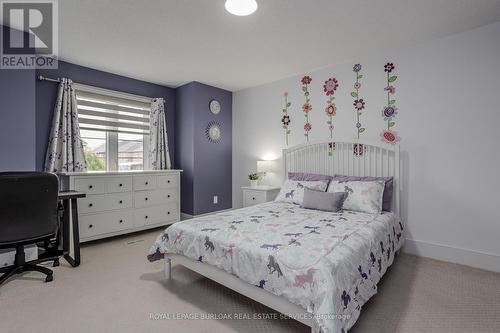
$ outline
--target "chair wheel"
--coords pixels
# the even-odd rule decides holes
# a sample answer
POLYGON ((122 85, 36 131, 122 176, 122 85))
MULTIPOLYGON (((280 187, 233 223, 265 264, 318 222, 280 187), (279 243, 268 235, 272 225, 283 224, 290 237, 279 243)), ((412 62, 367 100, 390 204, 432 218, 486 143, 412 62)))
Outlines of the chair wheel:
POLYGON ((45 278, 45 282, 49 282, 53 281, 53 275, 47 275, 46 280, 45 278))
POLYGON ((58 267, 60 264, 59 259, 55 259, 53 263, 53 267, 58 267))

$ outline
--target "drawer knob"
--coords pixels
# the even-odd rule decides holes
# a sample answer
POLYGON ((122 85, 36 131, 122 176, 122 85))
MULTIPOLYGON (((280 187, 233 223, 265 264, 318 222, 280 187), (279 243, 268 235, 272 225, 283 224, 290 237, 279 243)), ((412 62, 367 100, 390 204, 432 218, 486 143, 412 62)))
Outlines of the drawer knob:
POLYGON ((170 184, 172 182, 169 180, 166 182, 170 184))
POLYGON ((118 202, 121 204, 124 202, 121 200, 118 202))
POLYGON ((148 199, 149 198, 145 197, 145 201, 148 201, 148 199))
POLYGON ((168 211, 167 214, 170 215, 170 211, 168 211))
POLYGON ((93 207, 93 204, 91 203, 89 203, 89 207, 93 207))
POLYGON ((124 185, 120 183, 119 186, 120 187, 122 187, 124 185))
POLYGON ((145 181, 145 185, 148 185, 150 183, 146 182, 145 181))
POLYGON ((119 220, 120 225, 122 222, 123 224, 123 220, 119 220))
POLYGON ((148 219, 148 216, 146 214, 145 219, 148 219))
POLYGON ((89 185, 89 189, 92 189, 93 187, 93 185, 89 185))
POLYGON ((172 196, 168 195, 166 196, 169 198, 172 196))
POLYGON ((93 225, 91 224, 87 227, 92 228, 93 228, 93 225))
POLYGON ((256 198, 254 197, 252 197, 252 200, 256 200, 256 198))

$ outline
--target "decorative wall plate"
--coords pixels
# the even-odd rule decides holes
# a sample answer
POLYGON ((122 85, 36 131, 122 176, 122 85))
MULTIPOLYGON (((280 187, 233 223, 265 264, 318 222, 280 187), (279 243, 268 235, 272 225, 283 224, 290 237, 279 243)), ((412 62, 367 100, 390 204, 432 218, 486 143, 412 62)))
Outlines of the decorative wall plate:
POLYGON ((220 102, 214 99, 210 101, 209 106, 210 111, 215 115, 219 114, 221 110, 221 107, 220 102))
POLYGON ((221 140, 222 136, 222 132, 221 127, 219 123, 215 121, 211 121, 207 126, 206 131, 206 135, 209 141, 213 143, 219 143, 221 140))

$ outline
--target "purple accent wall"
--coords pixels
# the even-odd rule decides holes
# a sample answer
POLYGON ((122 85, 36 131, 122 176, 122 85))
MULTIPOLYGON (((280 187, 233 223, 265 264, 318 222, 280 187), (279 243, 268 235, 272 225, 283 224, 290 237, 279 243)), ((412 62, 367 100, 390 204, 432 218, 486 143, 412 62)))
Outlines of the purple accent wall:
POLYGON ((176 152, 177 168, 184 170, 182 177, 182 212, 192 215, 196 215, 232 208, 232 92, 210 86, 197 82, 192 82, 177 89, 176 96, 177 103, 176 134, 176 152), (213 120, 220 123, 222 131, 222 140, 216 144, 209 142, 205 134, 208 123, 213 120), (217 99, 221 104, 221 113, 214 116, 209 110, 209 102, 213 99, 217 99), (218 195, 218 204, 213 203, 213 195, 218 195))
MULTIPOLYGON (((175 165, 175 159, 174 155, 175 149, 175 112, 176 108, 175 93, 175 89, 106 72, 61 61, 59 61, 59 68, 48 70, 36 70, 36 76, 41 75, 54 78, 61 77, 71 78, 74 82, 127 93, 150 97, 163 97, 166 102, 166 111, 168 132, 169 148, 171 153, 172 165, 175 165)), ((58 83, 36 80, 36 166, 38 170, 42 170, 43 168, 54 107, 57 94, 58 83)))
MULTIPOLYGON (((35 153, 36 148, 35 125, 35 70, 14 70, 0 70, 0 171, 18 170, 21 171, 30 171, 35 170, 36 166, 35 153)), ((0 24, 0 34, 2 34, 4 29, 0 24)))

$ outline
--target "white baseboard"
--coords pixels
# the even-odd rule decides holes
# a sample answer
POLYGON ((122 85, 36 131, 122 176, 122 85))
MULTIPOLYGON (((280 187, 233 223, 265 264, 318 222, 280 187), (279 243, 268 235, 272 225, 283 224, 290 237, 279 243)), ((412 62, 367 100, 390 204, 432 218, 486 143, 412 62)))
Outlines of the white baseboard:
POLYGON ((195 217, 200 217, 209 215, 218 213, 222 213, 228 211, 233 210, 233 208, 228 208, 230 209, 226 209, 212 212, 203 214, 196 215, 192 215, 185 213, 181 213, 181 220, 184 220, 191 219, 195 217))
POLYGON ((491 271, 500 272, 500 255, 495 254, 448 246, 424 241, 407 239, 406 238, 403 252, 416 255, 464 265, 491 271))

